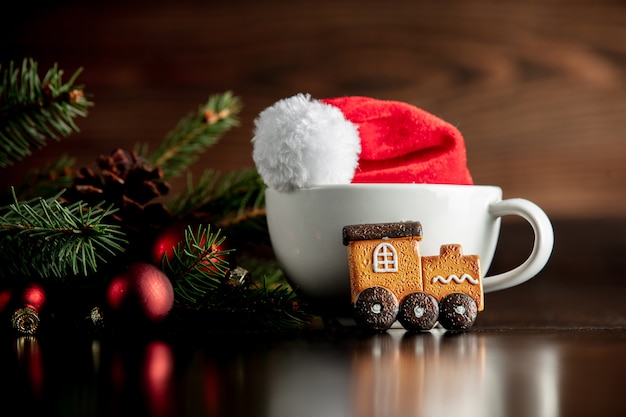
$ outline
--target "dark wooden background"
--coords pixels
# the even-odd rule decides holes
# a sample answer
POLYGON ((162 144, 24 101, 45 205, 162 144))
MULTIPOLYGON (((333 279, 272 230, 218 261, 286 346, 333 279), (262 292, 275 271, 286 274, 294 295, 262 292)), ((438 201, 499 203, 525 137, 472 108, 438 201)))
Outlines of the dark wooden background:
POLYGON ((96 2, 61 0, 44 2, 19 2, 13 12, 1 12, 0 51, 2 64, 28 56, 37 59, 42 70, 57 62, 69 75, 80 66, 85 68, 80 80, 96 104, 87 119, 77 121, 82 132, 51 146, 3 174, 2 184, 16 182, 25 166, 37 165, 66 152, 78 158, 79 165, 89 164, 98 155, 119 146, 131 147, 136 141, 157 143, 180 117, 202 105, 211 94, 232 89, 244 102, 241 127, 229 133, 219 145, 203 156, 194 170, 210 167, 226 170, 252 165, 250 141, 254 116, 275 101, 303 91, 320 98, 344 95, 363 95, 409 102, 432 112, 458 126, 466 138, 470 168, 477 183, 502 185, 506 197, 525 197, 538 203, 553 217, 622 217, 626 212, 626 2, 618 1, 523 0, 518 2, 449 0, 433 1, 397 0, 386 2, 370 0, 331 1, 247 0, 118 1, 96 2))

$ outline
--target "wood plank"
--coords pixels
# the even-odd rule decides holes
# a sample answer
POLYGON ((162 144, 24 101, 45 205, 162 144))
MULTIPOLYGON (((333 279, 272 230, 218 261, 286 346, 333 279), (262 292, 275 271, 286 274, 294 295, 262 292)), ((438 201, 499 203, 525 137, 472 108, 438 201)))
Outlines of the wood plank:
POLYGON ((252 165, 250 142, 255 115, 277 100, 304 91, 320 98, 344 95, 364 95, 410 102, 434 113, 458 126, 466 138, 470 168, 476 182, 502 185, 506 197, 526 197, 540 204, 553 217, 623 216, 626 212, 626 140, 626 42, 626 3, 615 1, 541 1, 501 2, 482 0, 469 3, 456 0, 429 2, 397 1, 391 7, 372 0, 292 2, 278 0, 225 2, 187 0, 175 3, 160 1, 128 4, 113 0, 105 8, 68 0, 3 17, 0 32, 0 61, 31 56, 44 68, 57 61, 68 74, 81 66, 86 67, 81 79, 97 103, 87 119, 79 121, 82 132, 50 147, 1 175, 0 186, 18 182, 27 166, 38 166, 65 151, 76 156, 80 165, 88 164, 100 153, 139 142, 157 143, 179 118, 205 101, 210 94, 232 89, 245 104, 241 127, 229 134, 220 145, 203 156, 193 171, 199 172, 206 167, 228 170, 252 165))

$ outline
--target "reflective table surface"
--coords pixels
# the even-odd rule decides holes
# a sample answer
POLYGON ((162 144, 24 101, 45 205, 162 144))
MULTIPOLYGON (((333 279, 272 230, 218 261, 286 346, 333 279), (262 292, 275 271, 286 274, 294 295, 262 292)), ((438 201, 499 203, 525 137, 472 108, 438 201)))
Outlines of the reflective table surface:
POLYGON ((180 341, 148 340, 121 345, 96 340, 50 341, 45 343, 34 338, 22 337, 3 343, 0 353, 3 385, 2 402, 11 415, 106 416, 356 416, 553 416, 626 415, 624 389, 626 334, 620 331, 593 330, 573 331, 476 331, 460 334, 450 334, 438 331, 416 335, 393 329, 384 334, 323 335, 274 338, 256 335, 220 337, 190 346, 180 341))
MULTIPOLYGON (((485 311, 480 313, 472 330, 464 333, 452 333, 441 330, 413 334, 396 327, 383 334, 368 334, 351 325, 350 321, 326 318, 326 326, 296 334, 230 331, 166 338, 139 337, 93 338, 77 335, 53 335, 22 337, 0 333, 0 399, 3 416, 252 416, 259 417, 330 416, 364 417, 417 416, 626 416, 624 392, 626 369, 626 308, 623 275, 626 264, 620 230, 626 230, 626 221, 602 220, 584 224, 586 245, 579 244, 580 222, 555 222, 557 245, 550 263, 540 275, 522 286, 485 295, 485 311)), ((523 259, 528 249, 526 225, 513 225, 503 227, 503 238, 492 269, 505 269, 523 259)))

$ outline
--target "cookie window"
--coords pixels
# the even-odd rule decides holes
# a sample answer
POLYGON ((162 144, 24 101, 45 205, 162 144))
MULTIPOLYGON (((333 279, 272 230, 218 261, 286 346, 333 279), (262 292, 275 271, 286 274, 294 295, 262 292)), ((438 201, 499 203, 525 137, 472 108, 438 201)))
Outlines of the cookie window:
POLYGON ((376 246, 373 253, 373 268, 374 272, 398 272, 398 266, 397 253, 395 248, 389 243, 383 242, 376 246))

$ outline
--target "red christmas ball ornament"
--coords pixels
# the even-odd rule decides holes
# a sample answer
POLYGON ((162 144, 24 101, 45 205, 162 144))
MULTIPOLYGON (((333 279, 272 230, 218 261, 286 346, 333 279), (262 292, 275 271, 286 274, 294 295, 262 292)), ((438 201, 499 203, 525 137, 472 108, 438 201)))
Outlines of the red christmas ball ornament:
POLYGON ((107 294, 107 301, 112 310, 119 312, 126 312, 133 315, 137 314, 151 322, 158 322, 166 318, 174 305, 174 291, 171 281, 159 268, 149 263, 137 262, 132 264, 124 271, 113 278, 108 287, 107 294))
MULTIPOLYGON (((156 265, 160 265, 164 255, 171 261, 174 255, 174 250, 177 246, 185 241, 185 232, 190 227, 185 223, 179 222, 165 228, 156 238, 153 243, 151 249, 151 259, 156 265)), ((233 257, 225 240, 220 236, 210 250, 213 253, 222 252, 226 252, 209 258, 203 262, 209 270, 215 271, 217 267, 213 266, 222 262, 228 262, 229 267, 233 267, 233 257)), ((211 226, 210 233, 217 233, 218 229, 211 226)), ((195 231, 198 225, 191 225, 191 230, 195 231)), ((202 239, 201 245, 205 244, 206 240, 202 239)))
MULTIPOLYGON (((233 268, 234 258, 229 250, 230 249, 225 240, 220 238, 216 242, 215 244, 211 246, 211 253, 220 253, 214 256, 207 256, 205 261, 203 261, 204 267, 210 271, 217 272, 217 265, 222 264, 224 267, 233 268)), ((204 241, 202 244, 204 245, 204 241)))
POLYGON ((0 314, 5 312, 10 304, 12 300, 13 296, 13 289, 9 288, 5 288, 5 289, 0 290, 0 314))
POLYGON ((30 284, 25 287, 23 292, 21 301, 25 307, 29 307, 39 312, 46 300, 46 295, 45 291, 41 285, 35 284, 30 284))
POLYGON ((174 253, 174 249, 180 242, 184 241, 184 233, 186 229, 186 225, 179 223, 175 223, 163 229, 157 236, 152 245, 150 253, 151 259, 155 264, 160 265, 163 255, 167 255, 167 258, 171 260, 174 253))

